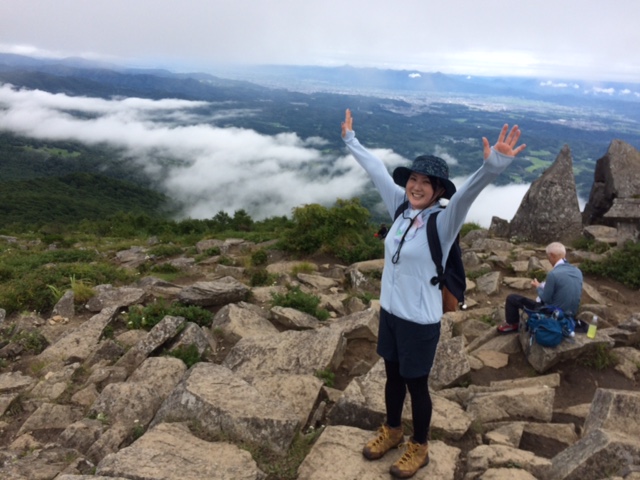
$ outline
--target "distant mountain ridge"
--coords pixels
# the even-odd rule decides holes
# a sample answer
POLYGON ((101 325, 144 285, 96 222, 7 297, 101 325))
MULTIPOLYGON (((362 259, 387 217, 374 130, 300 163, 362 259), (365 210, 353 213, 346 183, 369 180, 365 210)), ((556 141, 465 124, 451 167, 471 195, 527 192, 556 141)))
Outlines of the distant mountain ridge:
MULTIPOLYGON (((409 92, 424 93, 514 96, 521 95, 543 98, 548 97, 588 97, 600 100, 614 100, 640 102, 640 83, 591 81, 566 79, 562 80, 544 78, 475 76, 413 70, 401 70, 370 68, 358 68, 347 65, 338 67, 277 65, 266 65, 239 67, 220 67, 217 75, 202 72, 176 73, 166 69, 148 69, 124 67, 119 65, 76 58, 54 59, 39 59, 21 55, 0 53, 0 73, 24 69, 62 76, 73 76, 94 79, 107 75, 105 71, 111 71, 121 75, 148 76, 178 80, 194 80, 215 86, 254 89, 262 83, 283 88, 320 89, 324 91, 333 91, 338 88, 371 89, 389 92, 409 92)), ((184 94, 204 95, 203 91, 187 89, 184 94)), ((116 76, 110 79, 117 85, 116 76)))
MULTIPOLYGON (((531 183, 549 166, 565 145, 570 145, 578 193, 585 199, 591 190, 595 161, 605 153, 612 140, 620 139, 640 149, 640 110, 636 93, 640 91, 640 84, 604 83, 575 83, 526 78, 476 77, 373 68, 294 66, 219 67, 215 72, 174 73, 166 69, 131 68, 74 58, 53 60, 36 59, 18 55, 0 54, 0 84, 10 83, 17 89, 33 89, 75 97, 95 97, 109 100, 133 97, 157 100, 169 98, 200 101, 193 121, 159 115, 154 120, 172 127, 192 126, 194 122, 211 129, 239 129, 272 138, 281 134, 294 135, 301 140, 321 138, 323 160, 329 163, 345 156, 344 145, 340 138, 340 122, 346 107, 354 110, 359 137, 367 147, 388 149, 409 160, 422 153, 434 153, 450 160, 452 177, 465 177, 478 167, 482 135, 491 135, 506 121, 519 124, 526 133, 527 150, 507 172, 496 180, 497 185, 531 183)), ((8 126, 8 134, 0 133, 0 168, 0 181, 13 181, 83 172, 100 173, 149 188, 159 187, 158 182, 138 182, 140 171, 122 166, 131 163, 120 157, 123 146, 102 144, 81 148, 83 140, 72 136, 62 139, 43 136, 36 139, 23 139, 8 126), (44 161, 41 152, 66 150, 70 153, 53 163, 44 161), (2 147, 3 143, 18 148, 13 150, 2 147)), ((166 153, 149 148, 145 154, 159 161, 190 162, 190 157, 163 158, 166 153)), ((368 209, 376 202, 376 195, 366 191, 360 195, 368 209)), ((286 168, 299 170, 299 179, 305 176, 305 160, 301 158, 300 165, 290 164, 286 168)), ((95 113, 63 111, 82 119, 95 113)), ((237 209, 251 209, 251 205, 238 205, 237 209)))

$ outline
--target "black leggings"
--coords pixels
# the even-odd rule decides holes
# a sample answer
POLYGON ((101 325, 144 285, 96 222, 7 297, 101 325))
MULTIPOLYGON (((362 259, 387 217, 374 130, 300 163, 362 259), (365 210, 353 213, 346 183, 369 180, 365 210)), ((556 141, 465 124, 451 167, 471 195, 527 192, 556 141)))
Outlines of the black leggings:
POLYGON ((385 386, 385 398, 387 413, 387 424, 393 428, 401 426, 402 411, 406 395, 407 387, 410 393, 413 421, 413 440, 418 443, 427 443, 432 413, 432 403, 428 386, 428 375, 411 379, 405 379, 400 374, 399 363, 384 360, 387 379, 385 386))

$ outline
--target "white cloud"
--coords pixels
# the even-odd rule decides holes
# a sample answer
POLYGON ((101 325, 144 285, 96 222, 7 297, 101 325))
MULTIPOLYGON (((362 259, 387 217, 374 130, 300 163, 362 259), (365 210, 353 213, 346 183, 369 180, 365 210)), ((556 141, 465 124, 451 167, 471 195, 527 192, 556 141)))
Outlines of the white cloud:
MULTIPOLYGON (((485 228, 489 227, 491 223, 491 219, 495 216, 505 220, 511 221, 520 205, 527 191, 529 190, 530 184, 516 184, 504 186, 489 185, 483 190, 472 205, 466 217, 466 222, 474 222, 485 228)), ((466 181, 466 177, 459 177, 451 179, 458 188, 466 181)))
POLYGON ((408 75, 410 79, 411 78, 421 78, 421 74, 419 73, 412 73, 408 75))
MULTIPOLYGON (((230 214, 243 208, 255 219, 291 214, 292 208, 310 203, 333 204, 337 198, 350 198, 361 195, 364 188, 370 185, 368 176, 351 156, 329 157, 322 152, 327 140, 316 137, 304 139, 292 132, 271 136, 240 128, 221 128, 210 124, 212 117, 202 117, 193 110, 202 110, 206 103, 172 99, 156 100, 133 98, 107 100, 98 98, 76 97, 30 90, 18 90, 8 85, 0 85, 0 129, 33 138, 76 141, 92 145, 107 144, 122 150, 126 158, 143 166, 147 173, 161 183, 166 194, 186 205, 184 215, 193 218, 210 218, 221 210, 230 214), (167 166, 165 159, 182 160, 181 166, 167 166), (181 120, 189 118, 187 125, 168 121, 167 119, 181 120), (82 117, 71 115, 71 111, 84 113, 82 117)), ((467 219, 488 228, 492 215, 511 220, 527 188, 527 184, 503 187, 488 186, 473 205, 467 219)), ((388 149, 374 149, 373 153, 391 170, 400 165, 409 165, 409 160, 388 149)), ((434 152, 451 164, 458 163, 444 148, 437 147, 434 152)), ((225 110, 227 116, 252 114, 244 110, 225 110)), ((455 178, 454 182, 459 186, 464 179, 455 178)))

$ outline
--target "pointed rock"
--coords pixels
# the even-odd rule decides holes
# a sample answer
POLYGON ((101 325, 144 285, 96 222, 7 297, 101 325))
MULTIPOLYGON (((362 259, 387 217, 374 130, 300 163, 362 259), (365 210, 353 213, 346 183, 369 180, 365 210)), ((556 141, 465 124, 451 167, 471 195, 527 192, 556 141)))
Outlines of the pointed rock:
POLYGON ((570 149, 566 144, 560 152, 552 166, 545 171, 540 178, 534 181, 522 201, 514 217, 510 223, 510 236, 525 241, 529 241, 546 245, 551 242, 558 241, 568 244, 582 235, 582 218, 579 205, 570 149))

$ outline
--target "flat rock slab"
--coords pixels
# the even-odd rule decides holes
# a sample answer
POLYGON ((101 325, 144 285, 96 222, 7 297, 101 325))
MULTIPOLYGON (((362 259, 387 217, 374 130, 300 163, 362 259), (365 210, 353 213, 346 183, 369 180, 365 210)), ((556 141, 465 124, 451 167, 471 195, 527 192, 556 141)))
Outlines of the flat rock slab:
POLYGON ((206 479, 229 480, 263 480, 267 475, 260 471, 248 452, 228 443, 207 442, 192 435, 186 426, 178 424, 161 424, 148 432, 130 446, 106 457, 98 464, 96 475, 103 475, 109 478, 116 476, 130 479, 135 478, 150 480, 199 480, 206 479))
POLYGON ((152 426, 166 421, 193 422, 200 425, 203 431, 211 435, 225 435, 232 441, 246 442, 256 445, 262 445, 277 453, 284 453, 288 449, 300 427, 300 417, 290 403, 266 396, 259 390, 225 367, 203 362, 193 366, 163 403, 151 424, 152 426))
MULTIPOLYGON (((362 454, 362 448, 375 434, 369 431, 347 426, 329 426, 323 432, 308 455, 298 469, 298 478, 308 480, 390 480, 389 469, 393 463, 403 455, 403 449, 392 450, 381 459, 373 462, 364 458, 362 454)), ((430 463, 418 471, 413 478, 417 480, 433 479, 450 480, 455 479, 456 462, 460 453, 459 449, 451 447, 440 441, 432 441, 430 445, 430 463)))

